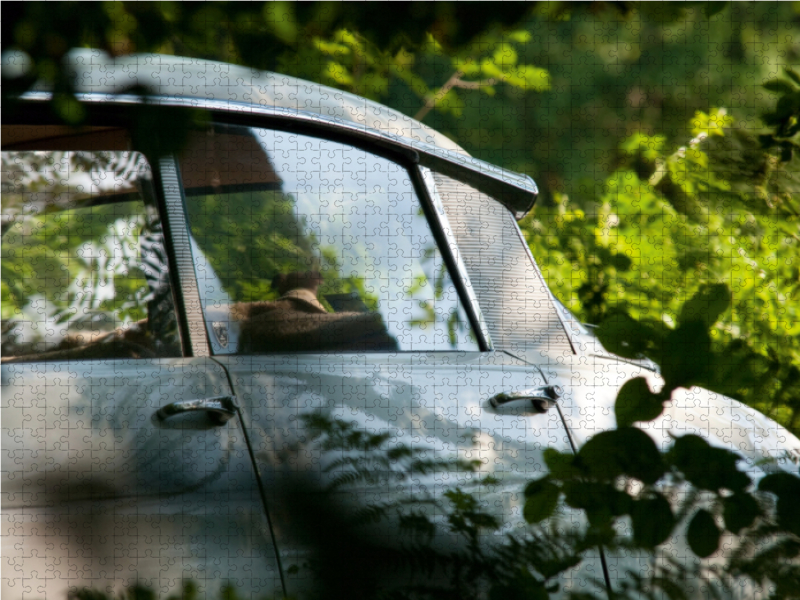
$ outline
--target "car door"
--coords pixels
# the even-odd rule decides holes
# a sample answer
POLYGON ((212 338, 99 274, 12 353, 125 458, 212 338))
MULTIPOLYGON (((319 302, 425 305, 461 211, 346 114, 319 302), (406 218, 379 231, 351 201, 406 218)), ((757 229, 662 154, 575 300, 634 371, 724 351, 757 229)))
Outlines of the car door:
POLYGON ((109 592, 138 583, 164 594, 178 591, 182 580, 194 580, 202 597, 216 597, 226 580, 246 597, 267 595, 281 589, 274 552, 226 372, 210 357, 192 356, 174 294, 182 284, 166 256, 164 200, 156 195, 152 167, 142 154, 130 151, 126 131, 113 127, 93 127, 78 131, 62 126, 12 125, 3 127, 2 288, 2 598, 64 598, 70 589, 86 587, 109 592))
MULTIPOLYGON (((206 331, 215 357, 229 372, 237 397, 247 412, 260 466, 267 482, 277 481, 286 471, 312 473, 328 483, 344 470, 326 471, 334 459, 314 443, 313 419, 350 431, 390 434, 390 446, 411 448, 431 458, 478 460, 478 475, 444 476, 441 471, 393 482, 357 478, 350 491, 364 502, 374 504, 424 492, 436 495, 457 485, 478 493, 507 524, 506 532, 520 528, 523 485, 546 471, 541 451, 548 446, 567 451, 570 443, 557 411, 542 412, 528 400, 492 405, 499 395, 546 387, 548 382, 530 361, 492 348, 489 326, 500 332, 514 323, 498 304, 495 323, 484 323, 431 173, 395 155, 307 132, 220 124, 196 136, 180 163, 196 275, 206 331), (499 483, 487 490, 477 482, 489 474, 499 483)), ((276 537, 287 568, 289 593, 295 592, 310 575, 303 568, 304 556, 291 536, 291 510, 276 522, 276 537)), ((585 585, 588 578, 602 578, 602 571, 593 567, 565 582, 566 586, 585 585)), ((502 290, 525 300, 522 288, 502 290)), ((493 200, 491 210, 509 212, 493 200)), ((501 272, 501 254, 491 258, 501 272)), ((348 449, 338 445, 339 458, 348 449)), ((463 211, 479 210, 464 204, 463 211)))

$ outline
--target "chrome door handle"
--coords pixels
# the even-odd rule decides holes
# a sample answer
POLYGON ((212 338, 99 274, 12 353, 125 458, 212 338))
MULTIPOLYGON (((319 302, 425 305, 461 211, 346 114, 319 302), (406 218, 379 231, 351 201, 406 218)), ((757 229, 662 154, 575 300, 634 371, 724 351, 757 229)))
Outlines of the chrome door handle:
POLYGON ((563 389, 557 385, 549 385, 511 392, 502 392, 490 398, 489 401, 492 407, 497 408, 504 404, 518 400, 531 401, 537 412, 544 413, 555 404, 558 399, 563 393, 563 389))
POLYGON ((211 398, 179 401, 171 403, 161 408, 156 412, 156 416, 162 421, 179 414, 197 411, 203 411, 208 413, 211 418, 221 425, 225 423, 236 416, 236 412, 238 408, 235 401, 235 396, 221 396, 211 398))

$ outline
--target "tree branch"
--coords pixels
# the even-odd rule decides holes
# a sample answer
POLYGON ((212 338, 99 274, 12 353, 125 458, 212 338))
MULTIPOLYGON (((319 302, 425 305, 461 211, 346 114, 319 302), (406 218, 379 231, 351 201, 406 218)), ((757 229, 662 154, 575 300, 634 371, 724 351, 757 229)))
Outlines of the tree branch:
POLYGON ((423 106, 414 117, 416 120, 421 121, 450 90, 456 83, 460 81, 460 77, 464 74, 462 70, 456 70, 440 89, 433 95, 428 97, 423 106))

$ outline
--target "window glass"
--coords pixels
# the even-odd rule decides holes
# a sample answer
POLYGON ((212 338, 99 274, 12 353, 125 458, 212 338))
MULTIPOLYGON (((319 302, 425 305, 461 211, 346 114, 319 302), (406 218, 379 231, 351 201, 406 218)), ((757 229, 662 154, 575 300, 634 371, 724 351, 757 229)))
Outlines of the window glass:
MULTIPOLYGON (((125 151, 59 150, 3 150, 2 155, 2 353, 4 362, 117 358, 144 358, 181 356, 160 220, 155 206, 150 167, 141 153, 125 151)), ((59 139, 60 147, 68 146, 63 137, 59 139)))
POLYGON ((344 144, 281 131, 221 127, 197 135, 181 162, 196 271, 209 336, 215 353, 261 353, 303 351, 375 351, 478 350, 477 343, 406 169, 390 160, 344 144))

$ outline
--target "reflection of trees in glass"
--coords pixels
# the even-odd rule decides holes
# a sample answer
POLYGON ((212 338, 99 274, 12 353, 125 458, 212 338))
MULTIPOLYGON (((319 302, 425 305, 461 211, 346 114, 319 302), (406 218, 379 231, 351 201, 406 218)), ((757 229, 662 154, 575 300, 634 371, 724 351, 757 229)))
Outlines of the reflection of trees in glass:
POLYGON ((419 298, 416 303, 418 308, 424 313, 419 316, 414 316, 407 321, 409 327, 425 330, 435 328, 437 323, 443 322, 446 327, 447 341, 451 348, 457 348, 460 339, 467 337, 474 341, 471 328, 464 315, 457 298, 445 298, 445 292, 456 293, 450 282, 449 274, 445 263, 442 259, 437 248, 434 244, 425 248, 419 261, 424 273, 415 277, 406 290, 407 297, 412 299, 419 298), (433 295, 427 290, 433 282, 433 295))
POLYGON ((143 200, 130 201, 132 193, 139 197, 138 184, 142 179, 150 180, 149 168, 141 154, 128 152, 29 152, 2 152, 3 178, 3 239, 2 310, 4 343, 36 344, 40 342, 57 343, 69 329, 82 323, 91 323, 92 328, 108 330, 145 318, 150 291, 140 264, 139 240, 148 220, 143 200), (122 200, 113 203, 113 195, 122 200))
POLYGON ((252 301, 277 299, 277 293, 270 285, 275 274, 297 271, 319 271, 324 279, 320 289, 320 299, 324 302, 324 294, 356 292, 370 309, 377 309, 378 298, 368 292, 363 278, 355 276, 341 277, 340 250, 333 245, 323 245, 308 225, 306 216, 298 214, 294 198, 279 191, 255 191, 190 197, 187 202, 192 234, 214 270, 221 280, 226 293, 234 301, 252 301))
POLYGON ((449 349, 469 340, 470 329, 459 309, 458 298, 405 168, 383 157, 341 143, 266 129, 215 129, 213 136, 198 138, 197 146, 186 153, 183 171, 192 236, 204 256, 198 256, 197 270, 206 304, 276 300, 279 292, 271 287, 276 274, 319 272, 322 282, 317 291, 318 299, 329 312, 368 311, 379 314, 388 330, 406 348, 449 349), (202 266, 207 261, 218 280, 202 266))

